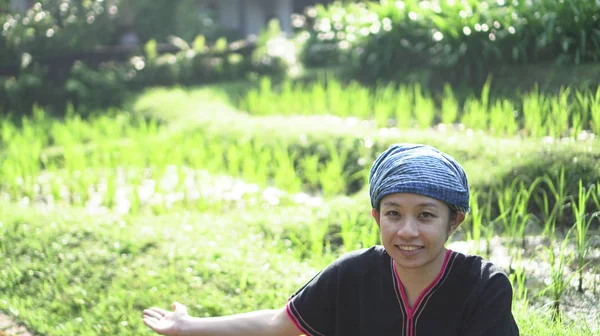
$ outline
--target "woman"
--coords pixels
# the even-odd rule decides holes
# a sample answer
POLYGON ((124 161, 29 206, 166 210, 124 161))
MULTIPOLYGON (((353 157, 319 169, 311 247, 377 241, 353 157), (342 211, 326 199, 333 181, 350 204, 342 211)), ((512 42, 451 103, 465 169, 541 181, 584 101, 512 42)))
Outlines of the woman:
POLYGON ((188 315, 185 306, 175 303, 173 313, 155 307, 145 310, 143 320, 146 325, 158 333, 166 335, 268 335, 295 336, 304 334, 319 336, 384 335, 423 336, 427 335, 462 336, 514 336, 520 334, 512 314, 512 287, 505 273, 491 263, 481 258, 447 250, 444 246, 449 237, 464 220, 469 208, 469 187, 465 171, 453 158, 430 146, 410 144, 395 144, 376 159, 371 169, 369 180, 372 215, 380 229, 382 246, 376 246, 347 254, 331 264, 291 296, 284 308, 216 318, 195 318, 188 315))

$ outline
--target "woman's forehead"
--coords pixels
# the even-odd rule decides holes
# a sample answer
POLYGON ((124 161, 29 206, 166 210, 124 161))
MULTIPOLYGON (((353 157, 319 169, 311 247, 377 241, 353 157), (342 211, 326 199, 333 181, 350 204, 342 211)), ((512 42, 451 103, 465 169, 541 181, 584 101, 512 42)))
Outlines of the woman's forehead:
POLYGON ((422 195, 410 193, 393 193, 383 197, 381 203, 382 206, 410 207, 435 207, 439 208, 446 207, 448 206, 443 202, 434 198, 422 195))

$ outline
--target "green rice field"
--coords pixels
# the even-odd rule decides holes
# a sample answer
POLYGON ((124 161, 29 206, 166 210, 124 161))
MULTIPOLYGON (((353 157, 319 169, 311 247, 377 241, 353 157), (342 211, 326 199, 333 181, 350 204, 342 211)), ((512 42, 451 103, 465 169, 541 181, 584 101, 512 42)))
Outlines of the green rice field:
POLYGON ((152 306, 169 307, 174 300, 186 304, 193 316, 213 316, 278 307, 315 273, 343 253, 379 243, 378 229, 370 214, 367 180, 371 163, 380 152, 395 142, 427 143, 446 151, 464 165, 471 183, 473 212, 450 241, 449 248, 481 255, 499 264, 509 275, 514 287, 514 312, 522 335, 598 335, 600 331, 600 128, 600 92, 565 88, 556 93, 524 92, 515 99, 491 97, 489 83, 479 93, 460 96, 449 87, 437 96, 416 85, 366 88, 356 83, 343 84, 334 80, 302 84, 290 81, 277 83, 266 78, 250 83, 233 83, 195 88, 157 88, 146 91, 127 107, 81 116, 71 107, 60 119, 37 107, 29 117, 0 116, 0 310, 38 335, 151 335, 141 321, 142 309, 152 306))

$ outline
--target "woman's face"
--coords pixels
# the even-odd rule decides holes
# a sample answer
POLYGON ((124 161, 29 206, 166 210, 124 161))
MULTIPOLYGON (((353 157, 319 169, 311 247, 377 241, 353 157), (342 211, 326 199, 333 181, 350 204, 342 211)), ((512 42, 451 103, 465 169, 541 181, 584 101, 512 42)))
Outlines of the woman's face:
POLYGON ((464 219, 464 213, 458 212, 456 216, 451 217, 449 207, 441 201, 421 195, 405 193, 398 193, 385 196, 381 201, 379 211, 373 209, 372 214, 380 228, 382 241, 387 252, 395 261, 397 266, 406 270, 417 271, 439 271, 434 269, 439 261, 443 260, 446 250, 444 246, 450 235, 464 219))

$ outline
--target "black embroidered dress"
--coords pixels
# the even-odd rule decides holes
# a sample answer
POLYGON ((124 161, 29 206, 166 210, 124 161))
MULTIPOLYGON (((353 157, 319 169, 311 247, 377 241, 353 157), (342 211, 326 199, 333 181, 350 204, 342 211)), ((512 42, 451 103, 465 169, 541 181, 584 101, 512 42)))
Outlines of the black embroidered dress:
POLYGON ((505 273, 491 263, 481 258, 448 250, 438 276, 420 295, 410 309, 403 286, 392 259, 381 245, 347 254, 335 261, 290 297, 287 304, 288 315, 300 330, 308 336, 460 336, 518 336, 519 332, 511 311, 512 287, 505 273))

